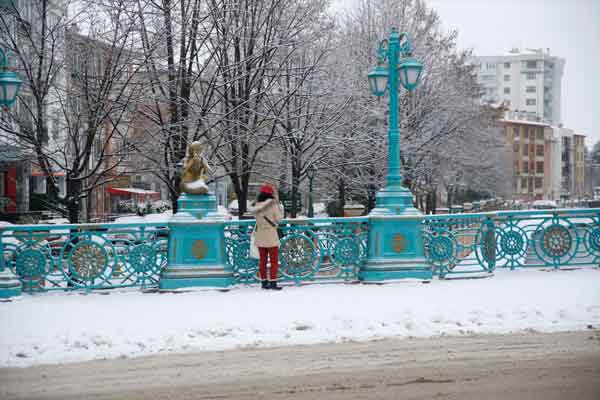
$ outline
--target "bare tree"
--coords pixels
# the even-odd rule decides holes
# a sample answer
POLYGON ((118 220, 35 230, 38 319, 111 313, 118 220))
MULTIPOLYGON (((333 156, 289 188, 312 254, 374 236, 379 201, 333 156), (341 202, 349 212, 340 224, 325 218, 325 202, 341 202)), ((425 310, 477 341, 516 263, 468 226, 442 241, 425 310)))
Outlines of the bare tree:
MULTIPOLYGON (((492 126, 487 111, 479 102, 479 88, 469 62, 470 52, 456 50, 456 32, 444 33, 438 15, 421 0, 363 0, 342 19, 340 32, 343 38, 340 47, 347 57, 346 85, 352 92, 352 103, 347 112, 353 116, 364 114, 372 117, 355 120, 363 124, 362 131, 372 133, 372 141, 379 141, 379 145, 372 145, 368 148, 358 148, 359 153, 372 149, 373 160, 379 160, 380 164, 352 170, 343 175, 360 184, 369 183, 366 197, 368 206, 372 207, 374 194, 372 189, 383 185, 384 158, 378 157, 385 150, 388 104, 385 98, 381 101, 370 94, 366 77, 368 72, 376 63, 375 57, 378 40, 386 38, 392 26, 409 33, 413 44, 414 54, 425 66, 420 87, 410 93, 402 91, 400 95, 402 166, 405 183, 418 196, 424 196, 423 209, 429 211, 435 207, 435 196, 442 177, 448 169, 472 169, 474 175, 484 170, 490 172, 496 170, 492 165, 486 166, 479 159, 482 152, 498 151, 499 136, 492 126)), ((342 152, 342 158, 353 159, 359 155, 350 149, 351 155, 342 152)), ((470 180, 472 184, 484 184, 485 180, 470 180)))
POLYGON ((200 0, 130 0, 135 4, 145 62, 144 94, 142 95, 140 111, 144 120, 144 141, 137 145, 137 151, 146 169, 154 173, 168 188, 173 210, 177 211, 177 198, 179 197, 180 165, 185 155, 185 149, 188 142, 201 139, 206 140, 211 127, 211 117, 218 102, 216 95, 215 51, 209 44, 209 39, 215 34, 210 5, 200 0))
POLYGON ((304 43, 312 38, 310 34, 322 21, 325 16, 327 2, 322 0, 209 0, 210 10, 214 31, 209 44, 215 52, 218 79, 220 112, 210 140, 219 164, 223 166, 230 178, 238 201, 240 216, 245 212, 251 175, 263 151, 269 148, 277 134, 280 125, 276 118, 294 91, 286 92, 280 85, 281 79, 288 71, 290 60, 304 43))

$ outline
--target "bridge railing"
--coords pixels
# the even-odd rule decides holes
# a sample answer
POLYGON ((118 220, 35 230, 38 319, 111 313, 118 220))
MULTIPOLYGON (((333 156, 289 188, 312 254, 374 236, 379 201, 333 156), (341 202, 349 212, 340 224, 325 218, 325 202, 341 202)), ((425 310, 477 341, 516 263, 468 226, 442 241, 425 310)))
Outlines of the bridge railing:
MULTIPOLYGON (((161 270, 167 265, 169 228, 163 223, 128 223, 124 224, 13 225, 0 228, 0 272, 9 269, 18 277, 25 292, 60 290, 87 290, 137 286, 153 287, 158 285, 161 270)), ((423 240, 425 254, 438 276, 479 272, 490 273, 496 268, 550 267, 556 269, 568 267, 600 264, 600 209, 506 211, 465 214, 429 215, 423 217, 423 240)), ((322 280, 356 281, 359 271, 366 261, 369 226, 369 217, 283 220, 280 227, 280 280, 295 282, 322 280)), ((249 257, 250 236, 255 224, 253 220, 225 222, 223 249, 227 263, 233 270, 236 283, 257 283, 258 260, 249 257)))
POLYGON ((156 286, 162 268, 166 265, 167 257, 168 227, 150 223, 128 223, 126 224, 79 224, 57 225, 11 225, 0 228, 0 272, 9 269, 21 280, 23 292, 81 289, 87 290, 137 286, 156 286))
POLYGON ((550 267, 556 269, 575 266, 592 265, 597 266, 600 262, 600 209, 565 209, 554 210, 503 211, 474 214, 457 214, 426 216, 424 220, 424 240, 426 253, 437 274, 443 277, 449 274, 477 272, 490 272, 499 266, 512 269, 526 267, 550 267))
MULTIPOLYGON (((360 266, 367 260, 368 218, 336 218, 283 220, 280 225, 279 272, 280 280, 298 283, 303 281, 326 280, 339 280, 350 281, 357 280, 360 266)), ((227 261, 233 268, 237 283, 251 283, 258 282, 258 260, 249 257, 250 237, 255 224, 254 220, 230 221, 225 228, 225 249, 227 261)))

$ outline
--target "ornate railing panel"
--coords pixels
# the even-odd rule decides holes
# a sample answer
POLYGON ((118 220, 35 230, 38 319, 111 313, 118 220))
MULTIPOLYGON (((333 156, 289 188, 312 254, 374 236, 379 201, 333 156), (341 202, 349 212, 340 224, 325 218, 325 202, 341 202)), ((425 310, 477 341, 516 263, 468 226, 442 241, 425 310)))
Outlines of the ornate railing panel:
POLYGON ((157 286, 160 272, 167 262, 168 228, 150 223, 114 224, 46 225, 10 226, 0 229, 0 271, 9 268, 22 282, 23 291, 30 292, 37 291, 82 289, 86 290, 136 286, 157 286))
MULTIPOLYGON (((359 267, 366 261, 367 251, 368 218, 327 218, 325 219, 297 220, 284 220, 280 225, 281 244, 279 251, 279 275, 281 280, 299 283, 303 281, 335 279, 349 281, 356 280, 359 267)), ((225 227, 225 247, 227 262, 233 267, 237 283, 253 283, 258 281, 258 261, 249 257, 250 236, 254 227, 254 220, 247 221, 232 221, 225 227)))
POLYGON ((502 211, 494 213, 461 214, 426 216, 424 222, 424 240, 427 257, 441 278, 451 273, 491 272, 496 267, 505 267, 513 269, 523 267, 551 267, 556 269, 567 266, 596 265, 600 264, 600 209, 568 209, 541 211, 536 210, 520 211, 502 211))
POLYGON ((496 265, 496 245, 495 226, 493 221, 487 214, 449 214, 447 215, 430 215, 425 217, 423 231, 426 256, 434 268, 434 273, 444 278, 447 274, 463 273, 476 273, 493 271, 496 265))
POLYGON ((552 267, 557 269, 566 266, 589 265, 597 265, 600 261, 600 210, 594 209, 569 209, 565 210, 541 211, 525 211, 497 212, 496 221, 498 236, 498 264, 512 269, 520 267, 552 267))

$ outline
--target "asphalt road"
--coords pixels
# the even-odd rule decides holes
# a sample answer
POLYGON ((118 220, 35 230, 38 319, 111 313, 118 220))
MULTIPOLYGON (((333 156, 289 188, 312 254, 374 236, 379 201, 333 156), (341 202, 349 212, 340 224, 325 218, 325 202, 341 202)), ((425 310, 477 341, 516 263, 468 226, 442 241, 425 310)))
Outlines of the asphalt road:
POLYGON ((390 339, 361 343, 331 344, 155 356, 136 359, 105 360, 61 365, 40 366, 22 369, 0 369, 0 399, 145 399, 192 399, 215 400, 240 399, 441 399, 514 400, 525 399, 600 400, 600 331, 589 330, 584 332, 547 334, 531 333, 509 335, 429 338, 425 339, 390 339))

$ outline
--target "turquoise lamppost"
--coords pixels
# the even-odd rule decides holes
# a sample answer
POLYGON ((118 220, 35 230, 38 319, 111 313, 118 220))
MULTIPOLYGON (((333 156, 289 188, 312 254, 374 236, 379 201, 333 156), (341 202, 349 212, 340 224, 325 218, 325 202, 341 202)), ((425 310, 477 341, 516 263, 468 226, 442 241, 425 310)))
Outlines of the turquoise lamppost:
POLYGON ((378 51, 378 65, 368 76, 370 86, 373 94, 379 97, 389 92, 388 166, 388 171, 385 188, 378 193, 375 214, 413 214, 418 211, 413 207, 412 195, 410 191, 402 186, 402 181, 400 157, 400 134, 398 113, 399 109, 398 93, 400 88, 399 82, 406 90, 412 91, 419 85, 423 65, 411 56, 411 43, 407 33, 398 34, 397 29, 393 29, 389 39, 381 42, 378 51), (387 62, 387 66, 383 65, 387 62))
POLYGON ((5 53, 0 47, 0 105, 7 107, 13 104, 16 99, 22 83, 15 72, 8 71, 8 61, 5 53))
POLYGON ((373 282, 407 278, 430 279, 432 275, 432 267, 427 263, 424 253, 422 237, 422 214, 413 205, 413 196, 409 189, 402 186, 400 153, 399 102, 400 85, 409 91, 414 90, 419 84, 423 68, 422 64, 412 57, 412 48, 409 35, 392 29, 389 39, 380 42, 378 50, 378 64, 368 76, 370 88, 373 94, 379 97, 389 92, 388 166, 386 185, 376 194, 376 207, 370 212, 369 247, 367 261, 359 273, 359 279, 373 282))
MULTIPOLYGON (((7 71, 8 65, 7 58, 5 53, 0 47, 0 106, 8 107, 14 103, 16 99, 22 83, 15 72, 7 71)), ((10 270, 7 266, 6 260, 4 256, 4 248, 1 239, 3 228, 0 228, 0 298, 8 298, 21 295, 21 283, 15 275, 10 270)))

